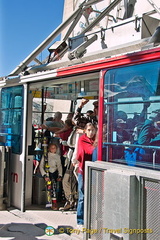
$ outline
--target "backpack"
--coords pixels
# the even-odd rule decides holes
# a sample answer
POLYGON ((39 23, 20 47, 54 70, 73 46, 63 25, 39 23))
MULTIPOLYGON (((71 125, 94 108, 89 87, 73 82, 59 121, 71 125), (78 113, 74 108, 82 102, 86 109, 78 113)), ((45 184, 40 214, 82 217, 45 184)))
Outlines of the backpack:
POLYGON ((142 148, 137 148, 133 149, 130 148, 126 149, 125 149, 124 153, 124 157, 126 161, 129 166, 135 166, 137 161, 143 161, 146 153, 144 149, 142 148))

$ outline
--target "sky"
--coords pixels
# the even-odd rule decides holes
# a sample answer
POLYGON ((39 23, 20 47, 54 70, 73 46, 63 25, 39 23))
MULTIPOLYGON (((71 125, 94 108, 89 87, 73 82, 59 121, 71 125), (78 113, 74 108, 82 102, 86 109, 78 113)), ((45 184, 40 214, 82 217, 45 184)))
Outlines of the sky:
MULTIPOLYGON (((29 55, 62 23, 62 19, 63 11, 64 0, 7 0, 0 0, 0 77, 7 76, 29 55)), ((39 60, 43 59, 49 54, 48 50, 47 50, 39 56, 39 60)))

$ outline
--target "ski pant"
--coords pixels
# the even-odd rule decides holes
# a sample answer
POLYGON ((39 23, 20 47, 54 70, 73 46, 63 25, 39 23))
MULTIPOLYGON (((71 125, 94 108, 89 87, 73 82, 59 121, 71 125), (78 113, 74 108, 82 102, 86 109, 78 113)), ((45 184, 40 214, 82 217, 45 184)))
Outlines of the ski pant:
POLYGON ((57 200, 57 185, 58 171, 56 171, 52 173, 49 172, 49 177, 52 183, 51 196, 51 198, 57 200))
POLYGON ((62 185, 63 183, 63 188, 66 200, 69 201, 73 201, 73 203, 76 199, 77 201, 77 180, 74 174, 73 169, 67 169, 64 175, 62 185))

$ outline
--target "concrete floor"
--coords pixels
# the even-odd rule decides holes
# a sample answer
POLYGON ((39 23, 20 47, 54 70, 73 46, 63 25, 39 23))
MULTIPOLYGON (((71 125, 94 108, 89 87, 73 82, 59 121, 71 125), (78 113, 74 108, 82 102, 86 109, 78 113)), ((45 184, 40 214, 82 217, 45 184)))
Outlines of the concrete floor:
POLYGON ((12 209, 0 211, 0 239, 5 239, 9 240, 13 239, 22 240, 30 240, 41 239, 45 240, 50 239, 57 240, 61 239, 66 240, 70 239, 71 240, 83 240, 83 233, 77 229, 76 218, 76 212, 69 212, 53 211, 50 209, 46 209, 42 206, 32 206, 28 211, 22 212, 17 209, 12 209), (55 229, 54 234, 49 236, 46 233, 46 226, 48 229, 48 226, 55 229))

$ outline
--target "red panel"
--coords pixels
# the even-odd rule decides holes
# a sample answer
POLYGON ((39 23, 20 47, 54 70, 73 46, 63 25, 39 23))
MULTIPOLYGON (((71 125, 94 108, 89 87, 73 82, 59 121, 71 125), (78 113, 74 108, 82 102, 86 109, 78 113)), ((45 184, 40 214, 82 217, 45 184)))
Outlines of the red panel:
POLYGON ((103 136, 103 120, 104 104, 104 75, 106 71, 102 71, 100 76, 99 87, 99 101, 98 116, 99 116, 98 121, 98 139, 99 137, 98 146, 98 157, 97 155, 98 159, 96 160, 102 161, 102 148, 103 140, 102 142, 103 136))
POLYGON ((142 51, 134 53, 116 57, 110 58, 105 59, 76 65, 64 68, 57 69, 57 75, 58 77, 72 75, 84 73, 94 72, 99 70, 113 68, 120 66, 136 64, 149 61, 159 60, 160 58, 160 48, 155 48, 157 49, 153 49, 145 51, 142 52, 142 51))

